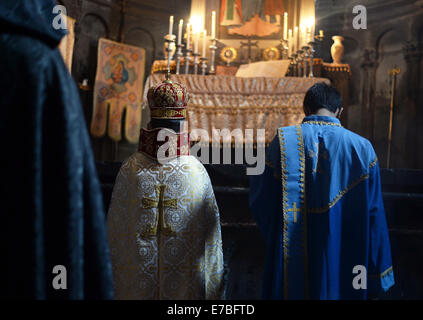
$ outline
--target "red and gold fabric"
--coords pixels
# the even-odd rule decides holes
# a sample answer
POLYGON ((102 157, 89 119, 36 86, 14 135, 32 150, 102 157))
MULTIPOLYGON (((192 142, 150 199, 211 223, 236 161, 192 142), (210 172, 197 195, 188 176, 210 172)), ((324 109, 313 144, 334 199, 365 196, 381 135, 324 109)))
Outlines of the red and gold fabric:
POLYGON ((163 128, 159 128, 148 130, 143 128, 141 131, 138 151, 143 153, 154 159, 157 159, 158 151, 164 144, 169 143, 169 147, 165 154, 166 157, 169 158, 177 157, 185 155, 189 155, 189 134, 186 132, 176 133, 168 129, 163 128), (158 141, 158 135, 161 130, 165 130, 167 137, 164 141, 158 141))

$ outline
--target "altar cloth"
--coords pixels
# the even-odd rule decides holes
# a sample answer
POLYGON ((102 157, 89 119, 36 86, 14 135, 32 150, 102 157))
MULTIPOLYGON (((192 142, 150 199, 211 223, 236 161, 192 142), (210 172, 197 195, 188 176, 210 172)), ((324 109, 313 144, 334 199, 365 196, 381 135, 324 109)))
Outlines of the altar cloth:
MULTIPOLYGON (((171 74, 171 80, 185 85, 190 95, 187 118, 190 130, 199 128, 207 130, 210 141, 205 141, 204 136, 200 142, 211 142, 213 129, 228 129, 232 131, 239 128, 245 133, 244 129, 265 129, 266 144, 270 143, 274 137, 278 128, 301 123, 304 116, 303 109, 303 100, 306 92, 314 84, 320 82, 330 83, 329 79, 319 78, 300 78, 296 77, 266 78, 262 77, 252 78, 243 78, 221 75, 177 75, 171 74)), ((147 105, 147 95, 148 89, 164 80, 164 74, 152 74, 146 79, 143 103, 144 112, 149 112, 147 105)))

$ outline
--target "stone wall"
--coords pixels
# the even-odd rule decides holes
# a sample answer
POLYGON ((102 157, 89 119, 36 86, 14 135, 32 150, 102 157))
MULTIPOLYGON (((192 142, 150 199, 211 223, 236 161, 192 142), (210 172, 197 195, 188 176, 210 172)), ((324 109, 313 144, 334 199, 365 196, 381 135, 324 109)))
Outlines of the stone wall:
MULTIPOLYGON (((176 22, 183 18, 186 22, 190 13, 190 0, 89 0, 57 0, 58 3, 64 5, 67 10, 67 14, 76 20, 75 31, 75 43, 72 70, 72 74, 76 82, 80 83, 87 78, 91 89, 87 91, 81 91, 81 96, 83 103, 87 124, 90 123, 93 105, 92 91, 96 73, 98 40, 102 37, 112 40, 141 47, 146 49, 146 77, 150 73, 152 62, 157 59, 163 59, 163 37, 168 31, 169 16, 173 14, 176 22)), ((101 160, 122 160, 126 158, 136 150, 137 145, 122 141, 117 145, 107 138, 91 139, 96 159, 101 160)), ((175 22, 174 31, 177 24, 175 22)))
POLYGON ((422 65, 423 1, 407 0, 386 1, 376 0, 347 1, 343 0, 316 0, 316 30, 323 29, 326 35, 321 53, 325 61, 331 62, 330 49, 333 35, 342 35, 345 39, 344 43, 345 49, 344 62, 350 64, 352 69, 351 91, 348 128, 370 139, 374 145, 382 166, 386 164, 388 136, 389 111, 391 92, 391 81, 388 71, 396 66, 402 70, 398 78, 397 89, 397 96, 394 109, 391 168, 423 168, 423 128, 422 124, 423 118, 421 93, 423 86, 421 79, 422 65), (352 13, 355 5, 364 5, 367 9, 367 30, 355 30, 352 25, 353 18, 357 15, 352 13))

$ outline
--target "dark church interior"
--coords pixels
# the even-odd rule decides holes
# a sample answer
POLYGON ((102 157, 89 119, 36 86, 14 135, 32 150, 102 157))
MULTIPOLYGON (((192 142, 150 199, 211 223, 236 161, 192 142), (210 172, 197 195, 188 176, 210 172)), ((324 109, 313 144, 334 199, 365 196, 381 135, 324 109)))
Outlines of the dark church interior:
MULTIPOLYGON (((325 35, 318 39, 314 53, 316 60, 313 64, 314 77, 327 79, 341 92, 344 110, 340 120, 343 126, 369 140, 373 145, 379 161, 384 202, 391 246, 395 285, 388 291, 379 295, 379 300, 410 300, 423 299, 423 62, 423 0, 366 1, 314 0, 315 25, 313 30, 317 36, 322 29, 325 35), (343 36, 344 51, 341 68, 330 67, 332 62, 331 50, 334 42, 332 36, 343 36), (355 15, 353 7, 363 4, 367 10, 367 28, 358 30, 352 27, 355 15)), ((177 34, 179 20, 189 21, 192 11, 201 9, 204 17, 204 28, 211 31, 211 12, 221 12, 222 0, 189 1, 183 0, 57 0, 58 4, 65 7, 67 16, 75 20, 71 74, 78 87, 87 129, 90 130, 93 112, 99 43, 101 38, 145 49, 145 64, 142 82, 145 89, 147 79, 154 74, 161 82, 165 76, 164 69, 156 71, 157 61, 166 61, 163 38, 168 32, 170 15, 175 17, 174 34, 177 34)), ((220 214, 224 259, 225 300, 260 300, 265 258, 265 243, 249 208, 249 178, 246 174, 247 163, 239 164, 233 158, 229 164, 204 164, 212 183, 220 214)), ((266 56, 266 48, 274 47, 286 54, 281 48, 279 39, 270 35, 261 37, 235 36, 230 34, 234 29, 218 26, 216 30, 216 52, 206 52, 215 55, 216 72, 232 72, 245 64, 273 59, 266 56), (222 60, 227 47, 233 48, 237 55, 232 59, 222 60)), ((101 137, 89 135, 102 191, 104 207, 107 213, 116 177, 123 161, 138 150, 138 142, 129 142, 122 129, 121 139, 112 139, 107 132, 101 137)), ((306 63, 291 58, 287 76, 301 78, 296 68, 306 63)), ((284 4, 300 19, 301 6, 296 8, 293 0, 284 0, 284 4)), ((149 115, 143 105, 141 127, 147 127, 149 115)), ((212 61, 208 58, 206 73, 208 78, 212 61)), ((127 110, 119 120, 123 124, 128 114, 127 110)), ((290 35, 294 26, 290 21, 290 35)), ((232 153, 238 147, 232 144, 232 153)), ((270 23, 277 21, 271 16, 270 23)))

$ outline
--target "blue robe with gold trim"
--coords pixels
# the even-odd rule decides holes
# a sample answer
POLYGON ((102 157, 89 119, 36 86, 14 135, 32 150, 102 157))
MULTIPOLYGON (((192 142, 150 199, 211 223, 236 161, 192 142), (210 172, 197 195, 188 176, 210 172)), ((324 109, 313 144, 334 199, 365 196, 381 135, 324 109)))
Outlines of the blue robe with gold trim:
POLYGON ((375 152, 369 141, 342 127, 338 119, 331 117, 313 115, 305 118, 301 125, 281 128, 266 152, 266 166, 264 174, 251 177, 250 207, 266 243, 266 260, 263 293, 263 299, 366 299, 389 289, 394 283, 389 237, 382 197, 379 168, 375 152))

